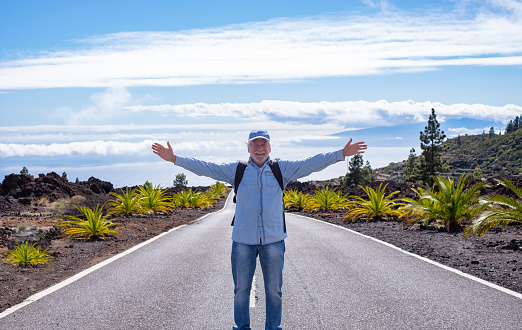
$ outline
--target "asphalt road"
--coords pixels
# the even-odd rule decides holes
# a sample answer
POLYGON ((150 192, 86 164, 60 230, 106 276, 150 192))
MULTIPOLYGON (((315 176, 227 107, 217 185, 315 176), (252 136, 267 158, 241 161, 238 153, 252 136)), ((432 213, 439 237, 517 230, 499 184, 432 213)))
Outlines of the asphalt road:
MULTIPOLYGON (((288 213, 287 222, 289 237, 286 241, 286 249, 283 294, 283 329, 522 329, 522 295, 514 295, 448 270, 397 249, 339 227, 288 213)), ((231 226, 234 204, 228 202, 226 208, 193 224, 172 231, 129 253, 121 255, 75 279, 51 289, 49 294, 37 296, 35 301, 0 314, 0 329, 231 329, 233 324, 233 286, 230 268, 231 226)), ((255 277, 251 311, 253 329, 264 329, 264 299, 262 274, 259 265, 255 277)))

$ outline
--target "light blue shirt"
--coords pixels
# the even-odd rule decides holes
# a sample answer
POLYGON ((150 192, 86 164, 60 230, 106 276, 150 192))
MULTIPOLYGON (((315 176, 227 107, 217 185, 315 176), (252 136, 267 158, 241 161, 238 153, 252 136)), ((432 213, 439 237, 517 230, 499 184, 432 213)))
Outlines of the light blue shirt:
MULTIPOLYGON (((249 159, 242 179, 237 191, 235 219, 232 235, 232 240, 239 243, 251 245, 275 243, 285 239, 288 235, 284 232, 283 219, 284 206, 282 201, 283 193, 268 163, 270 157, 261 169, 249 159)), ((341 150, 318 155, 299 161, 293 161, 277 160, 280 167, 285 188, 290 181, 307 176, 313 172, 319 171, 333 164, 345 159, 341 150)), ((238 162, 223 164, 212 163, 190 158, 176 156, 175 164, 200 176, 205 176, 234 185, 235 174, 238 162)))

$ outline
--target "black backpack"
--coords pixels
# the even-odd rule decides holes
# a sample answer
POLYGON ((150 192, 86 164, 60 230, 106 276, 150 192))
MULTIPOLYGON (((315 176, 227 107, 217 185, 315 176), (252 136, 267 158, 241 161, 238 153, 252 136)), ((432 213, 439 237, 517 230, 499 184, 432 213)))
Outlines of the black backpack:
MULTIPOLYGON (((247 166, 247 161, 239 161, 236 170, 234 184, 234 193, 233 202, 236 203, 236 196, 239 185, 243 177, 245 170, 247 166)), ((275 177, 279 184, 280 188, 284 191, 284 186, 282 174, 277 160, 272 160, 268 163, 275 177)), ((284 231, 286 234, 286 225, 285 218, 283 212, 283 219, 284 231)), ((233 219, 231 225, 234 226, 235 215, 233 219)))

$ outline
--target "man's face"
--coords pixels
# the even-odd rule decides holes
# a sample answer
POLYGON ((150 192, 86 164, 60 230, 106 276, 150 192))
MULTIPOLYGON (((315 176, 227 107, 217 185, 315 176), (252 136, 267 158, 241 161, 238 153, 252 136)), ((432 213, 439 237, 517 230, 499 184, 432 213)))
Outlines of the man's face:
POLYGON ((271 151, 270 143, 266 139, 260 138, 254 139, 256 140, 249 141, 248 146, 248 151, 253 161, 257 166, 262 167, 265 162, 266 162, 271 151))

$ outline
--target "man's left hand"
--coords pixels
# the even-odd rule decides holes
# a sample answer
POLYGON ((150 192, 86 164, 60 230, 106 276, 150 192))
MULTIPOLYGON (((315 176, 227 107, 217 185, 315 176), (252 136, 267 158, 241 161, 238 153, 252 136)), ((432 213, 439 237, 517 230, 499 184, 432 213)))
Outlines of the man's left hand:
POLYGON ((356 154, 364 153, 364 149, 365 151, 367 148, 367 144, 366 146, 365 142, 360 142, 352 143, 352 139, 350 139, 350 140, 345 146, 342 150, 343 150, 343 155, 346 157, 352 156, 356 154))

